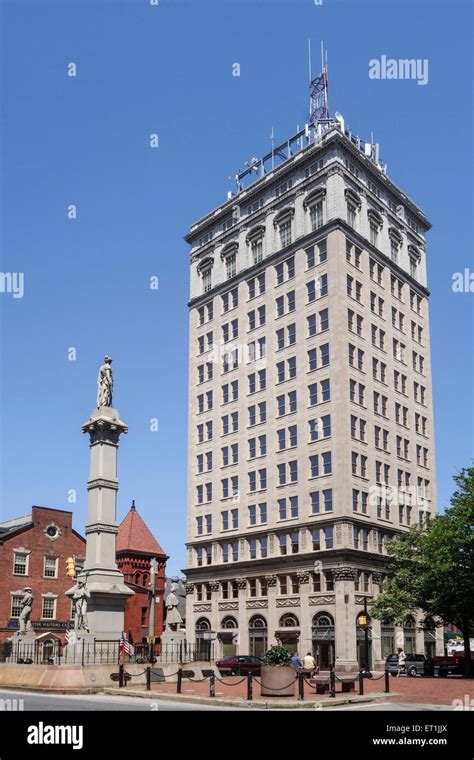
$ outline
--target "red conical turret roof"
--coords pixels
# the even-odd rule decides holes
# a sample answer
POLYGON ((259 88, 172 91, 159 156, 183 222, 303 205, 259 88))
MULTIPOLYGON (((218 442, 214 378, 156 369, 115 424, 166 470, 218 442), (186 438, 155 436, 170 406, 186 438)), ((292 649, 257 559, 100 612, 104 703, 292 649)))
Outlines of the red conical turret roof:
POLYGON ((131 508, 119 526, 117 537, 116 548, 117 552, 131 551, 166 557, 166 553, 158 543, 140 515, 135 508, 135 503, 133 500, 131 508))

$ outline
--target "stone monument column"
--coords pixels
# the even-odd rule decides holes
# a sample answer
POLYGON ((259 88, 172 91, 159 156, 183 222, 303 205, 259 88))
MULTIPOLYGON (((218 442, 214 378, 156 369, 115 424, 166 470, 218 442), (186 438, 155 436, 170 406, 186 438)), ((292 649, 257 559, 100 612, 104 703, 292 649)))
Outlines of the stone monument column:
MULTIPOLYGON (((117 453, 120 435, 129 431, 127 425, 121 421, 117 410, 112 407, 112 384, 111 359, 106 355, 105 364, 99 369, 97 404, 89 419, 82 427, 82 431, 90 436, 90 471, 88 483, 88 517, 86 527, 86 558, 83 571, 78 575, 78 580, 87 591, 87 623, 82 614, 77 626, 76 634, 78 638, 101 640, 119 640, 124 629, 124 611, 127 598, 135 593, 125 585, 123 575, 116 565, 116 536, 119 528, 116 519, 116 500, 118 488, 117 469, 117 453)), ((77 586, 68 591, 67 595, 73 597, 78 590, 77 586)))

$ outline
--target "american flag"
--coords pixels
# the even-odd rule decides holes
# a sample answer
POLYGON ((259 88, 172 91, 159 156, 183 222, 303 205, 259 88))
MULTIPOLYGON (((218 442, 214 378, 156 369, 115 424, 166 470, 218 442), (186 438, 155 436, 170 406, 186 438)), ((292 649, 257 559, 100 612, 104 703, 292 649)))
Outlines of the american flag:
POLYGON ((130 656, 131 655, 133 654, 134 650, 133 646, 131 644, 128 640, 126 635, 123 631, 121 636, 120 643, 120 652, 130 656))
POLYGON ((72 642, 71 641, 72 636, 71 633, 72 633, 70 629, 68 627, 65 632, 65 644, 67 645, 72 642))

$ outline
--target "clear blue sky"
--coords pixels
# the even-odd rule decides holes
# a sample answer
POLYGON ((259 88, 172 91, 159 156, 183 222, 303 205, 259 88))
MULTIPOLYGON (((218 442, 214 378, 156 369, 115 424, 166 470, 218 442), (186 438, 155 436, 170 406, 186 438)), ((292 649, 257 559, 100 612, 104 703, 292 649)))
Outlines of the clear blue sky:
POLYGON ((442 507, 450 496, 453 472, 470 462, 473 449, 473 293, 454 294, 451 289, 452 273, 472 266, 473 180, 472 4, 451 2, 345 2, 326 0, 319 7, 311 0, 190 2, 163 0, 154 8, 148 0, 61 2, 2 2, 1 269, 25 273, 24 299, 1 293, 1 519, 27 513, 33 504, 69 509, 67 492, 76 488, 75 528, 84 530, 87 503, 88 445, 79 428, 94 407, 97 370, 106 351, 114 357, 115 403, 130 429, 119 450, 119 520, 134 497, 141 513, 170 556, 170 573, 184 566, 186 495, 188 250, 183 238, 190 223, 226 199, 230 176, 250 158, 268 152, 272 125, 278 141, 294 133, 307 119, 307 37, 311 36, 315 52, 323 38, 329 51, 330 111, 340 110, 354 133, 378 140, 391 177, 425 210, 434 226, 428 237, 428 254, 439 498, 442 507), (381 56, 429 59, 429 82, 369 80, 368 61, 381 56), (160 278, 159 292, 150 291, 148 281, 153 274, 160 278), (67 220, 67 205, 77 204, 78 219, 67 220), (158 132, 160 148, 149 148, 149 134, 158 132), (66 76, 69 62, 77 64, 77 78, 66 76), (151 417, 159 418, 159 433, 148 430, 151 417), (77 362, 68 362, 68 347, 77 349, 77 362), (232 63, 241 65, 241 77, 232 77, 232 63))

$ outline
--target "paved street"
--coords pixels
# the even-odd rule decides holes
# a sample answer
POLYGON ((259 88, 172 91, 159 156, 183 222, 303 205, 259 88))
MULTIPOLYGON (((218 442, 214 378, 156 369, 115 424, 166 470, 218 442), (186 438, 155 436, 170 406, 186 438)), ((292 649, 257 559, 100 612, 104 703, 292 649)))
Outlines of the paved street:
POLYGON ((350 705, 332 708, 333 709, 338 711, 342 710, 347 711, 359 710, 376 711, 396 711, 438 711, 451 710, 453 709, 452 705, 426 704, 412 704, 390 701, 370 704, 350 705))
POLYGON ((205 711, 226 710, 232 708, 210 707, 206 705, 190 704, 135 698, 93 695, 53 695, 49 693, 20 690, 0 690, 0 700, 15 699, 24 699, 24 711, 58 711, 62 710, 71 711, 143 711, 150 712, 151 710, 159 712, 166 711, 205 711))

